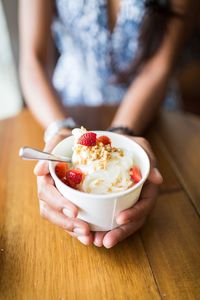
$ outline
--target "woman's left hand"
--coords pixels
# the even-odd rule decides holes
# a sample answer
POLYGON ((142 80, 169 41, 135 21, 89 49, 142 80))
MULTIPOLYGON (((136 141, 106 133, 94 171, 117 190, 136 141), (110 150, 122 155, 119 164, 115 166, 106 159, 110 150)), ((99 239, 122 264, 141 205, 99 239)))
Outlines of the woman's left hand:
MULTIPOLYGON (((111 248, 124 239, 131 235, 135 232, 145 223, 146 219, 155 205, 155 202, 158 191, 158 186, 164 181, 159 171, 156 166, 156 160, 150 145, 146 139, 137 137, 131 138, 142 146, 147 153, 149 157, 150 161, 150 172, 149 176, 142 189, 140 197, 138 201, 135 205, 128 209, 123 211, 117 216, 116 221, 120 226, 117 228, 107 232, 95 232, 93 242, 97 247, 102 247, 111 248)), ((81 237, 84 244, 84 237, 81 237)))

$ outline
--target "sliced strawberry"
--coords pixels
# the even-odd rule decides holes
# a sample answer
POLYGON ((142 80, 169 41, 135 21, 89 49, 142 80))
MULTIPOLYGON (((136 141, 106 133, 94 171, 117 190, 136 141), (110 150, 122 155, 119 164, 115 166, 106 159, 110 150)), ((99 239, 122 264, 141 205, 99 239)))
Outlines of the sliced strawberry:
POLYGON ((133 183, 138 183, 142 178, 141 172, 139 168, 136 166, 135 166, 131 168, 130 173, 131 179, 135 182, 133 183))
POLYGON ((55 172, 58 177, 62 180, 66 175, 68 168, 68 164, 63 162, 59 162, 56 166, 55 168, 55 172))
POLYGON ((70 169, 72 170, 68 170, 66 176, 66 182, 67 182, 69 186, 73 187, 76 186, 76 185, 81 183, 83 177, 83 173, 80 170, 76 169, 70 169))
POLYGON ((96 144, 96 134, 92 132, 88 132, 84 134, 79 138, 78 143, 85 146, 95 146, 96 144))
POLYGON ((99 136, 97 139, 97 143, 103 143, 104 145, 111 144, 111 140, 110 139, 108 136, 99 136))

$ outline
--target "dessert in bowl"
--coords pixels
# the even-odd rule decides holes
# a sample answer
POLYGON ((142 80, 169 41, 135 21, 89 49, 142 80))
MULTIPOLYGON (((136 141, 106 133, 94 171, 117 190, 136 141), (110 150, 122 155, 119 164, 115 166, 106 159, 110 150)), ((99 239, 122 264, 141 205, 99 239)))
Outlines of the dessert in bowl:
POLYGON ((115 133, 104 131, 96 131, 88 132, 85 128, 77 129, 72 130, 73 135, 60 142, 51 153, 65 156, 72 157, 72 164, 49 162, 51 176, 53 177, 56 186, 61 194, 76 205, 79 209, 78 218, 84 220, 90 224, 91 231, 108 231, 118 226, 115 219, 118 213, 130 207, 135 204, 139 197, 142 187, 148 176, 150 168, 149 158, 141 146, 132 140, 124 136, 115 133))

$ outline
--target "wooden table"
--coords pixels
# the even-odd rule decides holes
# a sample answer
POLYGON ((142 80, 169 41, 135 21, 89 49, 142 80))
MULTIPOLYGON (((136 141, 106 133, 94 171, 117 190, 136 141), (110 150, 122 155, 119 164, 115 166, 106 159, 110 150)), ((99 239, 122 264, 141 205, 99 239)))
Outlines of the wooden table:
POLYGON ((0 122, 0 288, 0 300, 32 300, 97 299, 106 300, 145 299, 149 300, 164 299, 200 299, 200 179, 200 121, 197 117, 173 113, 162 113, 151 129, 148 135, 159 161, 160 168, 165 179, 154 211, 144 227, 136 234, 130 237, 110 250, 93 246, 85 246, 75 239, 68 236, 64 231, 45 221, 39 217, 35 178, 33 174, 34 163, 22 161, 18 158, 18 150, 23 144, 42 148, 42 131, 28 112, 24 111, 14 118, 6 120, 0 122))

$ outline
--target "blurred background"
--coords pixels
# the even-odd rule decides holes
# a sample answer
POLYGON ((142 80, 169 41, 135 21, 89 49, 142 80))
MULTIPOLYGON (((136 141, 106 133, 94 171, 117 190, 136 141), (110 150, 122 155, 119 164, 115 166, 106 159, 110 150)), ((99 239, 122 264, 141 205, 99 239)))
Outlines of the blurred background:
POLYGON ((23 105, 22 97, 20 91, 18 78, 17 74, 18 62, 18 36, 17 15, 17 11, 18 1, 14 0, 0 0, 0 34, 1 38, 0 49, 0 109, 0 118, 6 118, 14 115, 22 109, 23 105))
MULTIPOLYGON (((18 37, 18 0, 0 0, 0 37, 1 35, 0 51, 0 119, 6 118, 17 114, 24 106, 23 98, 21 93, 17 69, 18 69, 18 52, 19 48, 18 37)), ((200 58, 194 57, 194 59, 184 66, 184 68, 177 74, 176 79, 180 93, 181 99, 181 109, 197 114, 200 114, 200 58)), ((198 27, 197 30, 196 37, 199 41, 199 50, 200 48, 200 37, 198 27)))

